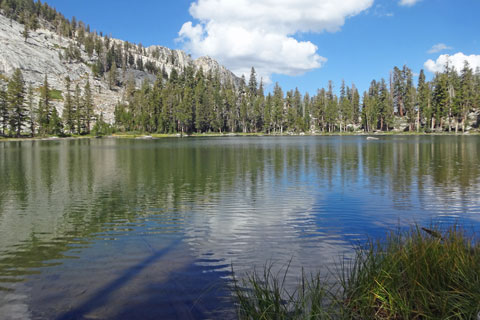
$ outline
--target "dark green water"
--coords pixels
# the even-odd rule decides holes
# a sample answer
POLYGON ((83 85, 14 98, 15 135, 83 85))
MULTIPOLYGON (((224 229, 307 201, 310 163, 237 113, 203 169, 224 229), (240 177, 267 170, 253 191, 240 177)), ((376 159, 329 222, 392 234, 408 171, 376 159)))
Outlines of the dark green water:
POLYGON ((344 256, 348 257, 354 245, 370 236, 381 237, 388 230, 415 222, 422 224, 458 222, 476 228, 480 225, 480 137, 413 137, 401 136, 369 141, 364 137, 283 137, 129 140, 104 139, 92 140, 0 142, 0 319, 117 319, 228 318, 234 316, 227 289, 231 278, 231 264, 240 274, 273 260, 282 265, 292 259, 291 271, 325 269, 344 256))

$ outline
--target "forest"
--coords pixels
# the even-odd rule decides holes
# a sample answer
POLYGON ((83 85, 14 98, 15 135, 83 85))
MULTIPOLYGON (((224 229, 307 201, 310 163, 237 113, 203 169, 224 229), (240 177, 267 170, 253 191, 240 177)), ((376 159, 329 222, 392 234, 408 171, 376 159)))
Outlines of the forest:
MULTIPOLYGON (((90 67, 94 78, 104 80, 111 90, 121 90, 123 94, 114 111, 114 123, 106 124, 101 113, 97 115, 89 80, 82 89, 77 85, 73 88, 68 77, 64 79, 66 88, 62 96, 63 106, 61 115, 51 103, 56 91, 49 87, 47 75, 39 91, 27 85, 19 68, 13 75, 0 74, 0 135, 5 137, 104 134, 115 132, 159 133, 264 133, 268 134, 396 131, 425 132, 464 132, 479 125, 478 113, 480 106, 480 70, 473 70, 466 61, 461 71, 447 65, 443 72, 435 74, 431 81, 427 81, 424 71, 420 71, 415 83, 413 71, 406 66, 394 67, 387 79, 373 80, 368 90, 360 94, 354 84, 348 85, 343 81, 338 89, 330 80, 328 87, 320 89, 312 95, 295 90, 284 91, 277 82, 269 93, 252 67, 248 81, 244 75, 238 82, 223 80, 219 74, 187 66, 180 73, 174 69, 169 74, 152 62, 160 53, 156 50, 148 50, 140 44, 113 41, 110 36, 90 30, 90 26, 73 18, 69 20, 47 4, 31 0, 0 0, 1 14, 24 25, 23 35, 26 42, 31 31, 41 27, 53 30, 60 36, 73 40, 71 45, 59 54, 64 61, 82 61, 82 51, 95 61, 90 67), (140 70, 152 75, 157 80, 150 82, 147 77, 138 88, 131 70, 140 70)), ((169 58, 175 64, 175 55, 169 58)))

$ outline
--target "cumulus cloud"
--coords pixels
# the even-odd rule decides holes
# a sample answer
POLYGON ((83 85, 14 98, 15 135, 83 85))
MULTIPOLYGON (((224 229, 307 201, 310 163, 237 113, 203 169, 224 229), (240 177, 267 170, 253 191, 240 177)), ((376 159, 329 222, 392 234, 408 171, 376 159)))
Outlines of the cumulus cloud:
POLYGON ((422 0, 402 0, 398 3, 402 6, 412 6, 419 2, 420 1, 422 0))
POLYGON ((476 68, 480 68, 480 55, 470 55, 468 56, 460 52, 453 55, 440 55, 438 59, 434 61, 430 59, 424 63, 424 67, 429 71, 433 73, 439 72, 443 72, 447 64, 454 67, 459 73, 463 68, 466 60, 475 72, 476 68))
POLYGON ((436 53, 446 50, 450 50, 454 48, 451 47, 446 45, 447 44, 441 43, 437 43, 439 44, 436 44, 429 50, 428 51, 429 54, 436 53))
POLYGON ((194 55, 199 56, 207 55, 217 59, 237 74, 248 74, 251 67, 255 67, 259 75, 268 78, 272 73, 288 75, 299 75, 322 66, 328 60, 318 54, 318 47, 310 41, 297 40, 296 35, 303 33, 336 32, 343 26, 347 18, 354 16, 371 7, 373 0, 241 0, 234 1, 227 0, 197 0, 190 6, 190 15, 199 21, 196 25, 190 21, 184 24, 179 33, 179 40, 183 42, 184 47, 194 55))

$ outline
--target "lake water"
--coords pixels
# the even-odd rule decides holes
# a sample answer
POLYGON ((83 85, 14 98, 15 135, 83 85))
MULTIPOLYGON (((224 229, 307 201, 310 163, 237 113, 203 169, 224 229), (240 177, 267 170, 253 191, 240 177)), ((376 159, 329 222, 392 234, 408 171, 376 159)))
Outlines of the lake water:
POLYGON ((370 237, 383 237, 386 231, 416 222, 422 225, 460 223, 475 229, 480 225, 480 136, 408 136, 382 137, 375 141, 358 137, 245 137, 142 140, 105 139, 46 141, 0 142, 0 314, 2 319, 222 319, 235 317, 228 291, 232 267, 241 275, 269 263, 284 265, 292 260, 290 269, 294 275, 303 267, 308 271, 331 269, 340 259, 351 256, 354 246, 370 237))

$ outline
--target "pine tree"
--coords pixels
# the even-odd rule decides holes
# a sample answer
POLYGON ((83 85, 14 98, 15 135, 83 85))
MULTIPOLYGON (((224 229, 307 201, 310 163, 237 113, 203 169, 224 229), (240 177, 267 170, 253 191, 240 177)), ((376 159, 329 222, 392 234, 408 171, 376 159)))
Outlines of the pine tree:
POLYGON ((272 119, 273 129, 276 134, 278 129, 279 131, 280 129, 280 133, 283 133, 283 124, 284 120, 283 116, 284 104, 284 95, 282 89, 278 83, 276 83, 274 88, 273 95, 273 102, 272 119))
POLYGON ((248 85, 249 93, 251 97, 256 97, 257 93, 257 85, 256 72, 254 67, 252 67, 248 85))
POLYGON ((193 116, 193 107, 195 103, 194 90, 190 86, 186 86, 183 93, 183 98, 180 107, 177 112, 176 117, 178 120, 179 125, 182 135, 190 130, 192 125, 191 121, 193 116))
POLYGON ((117 70, 116 63, 112 63, 111 67, 108 74, 108 79, 109 89, 112 90, 117 84, 117 70))
POLYGON ((468 114, 473 108, 475 104, 475 85, 473 71, 470 67, 467 61, 465 61, 464 66, 461 72, 460 89, 459 97, 460 99, 460 104, 462 123, 462 131, 465 132, 468 119, 468 114))
POLYGON ((371 132, 378 129, 379 123, 379 108, 381 107, 381 103, 380 88, 382 85, 373 80, 370 85, 368 92, 365 92, 363 98, 362 114, 363 126, 366 132, 371 132))
POLYGON ((29 125, 32 138, 34 135, 35 137, 35 128, 36 120, 35 122, 36 115, 36 111, 34 105, 34 93, 33 89, 32 84, 29 84, 27 96, 28 110, 29 125))
POLYGON ((85 40, 85 49, 90 59, 93 55, 95 44, 94 39, 92 34, 91 34, 87 36, 85 40))
MULTIPOLYGON (((137 106, 139 107, 139 111, 137 121, 138 128, 137 130, 145 132, 149 132, 151 131, 149 127, 151 115, 151 105, 150 101, 151 91, 151 86, 147 77, 143 82, 141 87, 139 91, 137 92, 135 101, 137 106)), ((168 123, 168 127, 170 127, 170 123, 168 123)), ((173 103, 172 106, 173 108, 173 103)))
MULTIPOLYGON (((204 101, 205 97, 206 85, 204 77, 203 70, 201 69, 197 71, 195 81, 196 83, 194 97, 195 95, 195 126, 198 133, 205 132, 208 124, 207 108, 204 101)), ((177 74, 175 73, 172 70, 172 74, 177 74)))
POLYGON ((317 89, 317 93, 313 98, 312 111, 312 115, 314 123, 316 129, 323 131, 325 130, 324 122, 325 100, 325 89, 317 89))
POLYGON ((75 118, 77 134, 80 135, 82 134, 84 127, 84 120, 83 122, 84 113, 81 94, 81 92, 78 82, 75 87, 74 102, 75 118))
POLYGON ((452 121, 454 118, 457 125, 461 116, 461 104, 459 100, 460 83, 460 79, 458 74, 454 67, 447 62, 444 74, 446 78, 446 82, 447 90, 448 95, 447 104, 445 108, 445 114, 447 118, 448 131, 451 132, 452 130, 452 121))
POLYGON ((326 99, 327 99, 326 103, 325 121, 327 125, 328 129, 328 132, 333 132, 336 130, 338 111, 338 101, 336 96, 334 95, 333 90, 333 82, 329 80, 328 90, 326 93, 326 99))
POLYGON ((247 125, 248 121, 248 89, 246 84, 246 80, 244 75, 242 75, 239 86, 239 94, 237 98, 238 118, 238 119, 241 124, 242 132, 246 132, 247 125))
POLYGON ((432 105, 433 107, 432 130, 438 127, 443 131, 443 119, 447 111, 449 103, 448 83, 446 73, 436 74, 433 83, 434 88, 433 93, 432 105))
POLYGON ((141 71, 142 71, 144 70, 144 66, 142 57, 138 57, 137 60, 136 65, 137 63, 137 69, 141 71))
POLYGON ((393 74, 393 87, 391 88, 395 109, 397 110, 397 114, 401 117, 405 116, 404 115, 404 105, 405 101, 404 101, 406 89, 405 91, 405 84, 404 73, 398 67, 394 67, 393 74))
POLYGON ((128 54, 128 61, 129 67, 133 67, 135 63, 135 60, 133 55, 130 51, 128 54))
POLYGON ((36 14, 34 13, 33 12, 30 16, 29 26, 32 31, 36 31, 39 27, 39 22, 36 14))
POLYGON ((72 134, 75 132, 75 112, 76 112, 74 104, 72 99, 71 92, 71 81, 70 77, 67 76, 65 79, 66 83, 66 95, 64 100, 63 117, 64 123, 65 121, 66 130, 72 134))
POLYGON ((1 132, 2 136, 6 135, 8 131, 8 126, 10 119, 10 115, 8 101, 7 92, 1 83, 0 84, 0 104, 1 132))
POLYGON ((221 133, 224 131, 224 122, 225 124, 224 115, 224 107, 220 77, 219 73, 215 72, 213 76, 212 83, 212 93, 213 107, 211 111, 212 112, 211 117, 211 127, 213 131, 221 133))
POLYGON ((271 94, 269 93, 265 101, 265 106, 263 114, 263 118, 264 122, 263 130, 268 134, 270 134, 272 129, 272 121, 273 103, 273 99, 271 94))
POLYGON ((409 132, 414 130, 417 114, 415 109, 416 105, 416 90, 413 83, 413 74, 411 70, 406 66, 404 66, 402 71, 403 75, 404 82, 404 94, 403 99, 405 112, 407 117, 407 119, 409 126, 409 132))
MULTIPOLYGON (((354 84, 352 84, 352 90, 351 88, 352 94, 352 106, 353 120, 353 124, 358 124, 359 115, 360 111, 360 95, 357 88, 356 88, 354 84)), ((393 113, 392 111, 392 115, 393 117, 393 113)), ((392 106, 393 108, 393 103, 392 106)))
POLYGON ((20 69, 16 69, 12 77, 8 83, 8 88, 7 92, 8 98, 8 102, 11 110, 10 125, 13 131, 15 131, 17 136, 21 136, 21 131, 27 119, 26 108, 24 104, 25 96, 25 90, 23 76, 20 69))
POLYGON ((29 36, 29 29, 28 24, 25 24, 24 27, 24 31, 23 29, 22 35, 24 38, 25 43, 26 43, 29 36))
POLYGON ((305 132, 310 130, 311 124, 311 116, 310 118, 311 112, 311 106, 312 100, 308 92, 304 94, 303 108, 302 114, 303 113, 302 119, 303 117, 302 129, 301 127, 302 132, 305 132))
POLYGON ((104 117, 102 112, 96 121, 96 122, 92 130, 93 135, 98 136, 100 137, 110 133, 111 132, 110 127, 106 122, 105 123, 104 117))
POLYGON ((393 110, 390 109, 392 105, 390 99, 390 95, 385 79, 382 78, 379 85, 377 108, 379 115, 379 129, 383 131, 384 130, 388 131, 392 123, 393 110))
POLYGON ((295 88, 295 90, 293 96, 292 104, 294 113, 295 120, 294 121, 294 125, 296 132, 300 132, 302 127, 303 117, 303 111, 302 96, 298 88, 295 88))
POLYGON ((242 125, 242 132, 245 133, 247 132, 248 124, 248 104, 247 99, 245 95, 244 95, 240 97, 240 118, 242 125))
POLYGON ((151 129, 151 132, 159 132, 159 118, 158 116, 161 110, 162 105, 162 101, 163 81, 159 76, 155 82, 150 96, 150 100, 149 104, 151 109, 150 121, 149 125, 151 129))
POLYGON ((38 120, 39 130, 39 134, 46 135, 50 134, 49 130, 49 126, 51 114, 50 103, 50 92, 47 75, 45 75, 43 87, 42 85, 40 92, 39 109, 38 111, 39 115, 38 120))
POLYGON ((350 91, 348 87, 346 87, 345 82, 346 81, 342 80, 342 84, 340 90, 340 102, 339 100, 340 106, 339 110, 340 112, 340 131, 346 131, 347 124, 350 122, 353 116, 353 109, 352 111, 350 96, 349 91, 350 91))
POLYGON ((238 116, 235 90, 233 84, 229 84, 225 91, 225 105, 226 103, 225 109, 227 120, 227 126, 229 127, 229 131, 233 133, 237 130, 238 124, 238 116))
POLYGON ((263 81, 261 80, 259 87, 257 91, 256 97, 253 102, 254 105, 253 110, 253 124, 254 132, 258 132, 262 130, 263 126, 263 110, 265 106, 265 101, 263 85, 263 81))
POLYGON ((123 99, 125 102, 132 103, 134 95, 136 90, 136 86, 134 77, 133 73, 130 73, 127 78, 126 85, 125 83, 125 88, 124 92, 123 99))
POLYGON ((420 72, 419 77, 417 88, 418 93, 417 98, 418 109, 417 112, 417 132, 420 130, 422 118, 426 117, 425 118, 425 123, 430 123, 431 120, 430 95, 428 83, 427 84, 424 71, 423 68, 420 72))
POLYGON ((93 116, 93 101, 91 88, 89 79, 88 77, 84 90, 83 102, 85 121, 86 133, 89 134, 90 132, 91 125, 91 121, 93 116))
POLYGON ((49 133, 54 135, 57 136, 63 136, 63 125, 60 117, 56 108, 57 107, 52 107, 51 118, 50 117, 49 128, 49 133))

